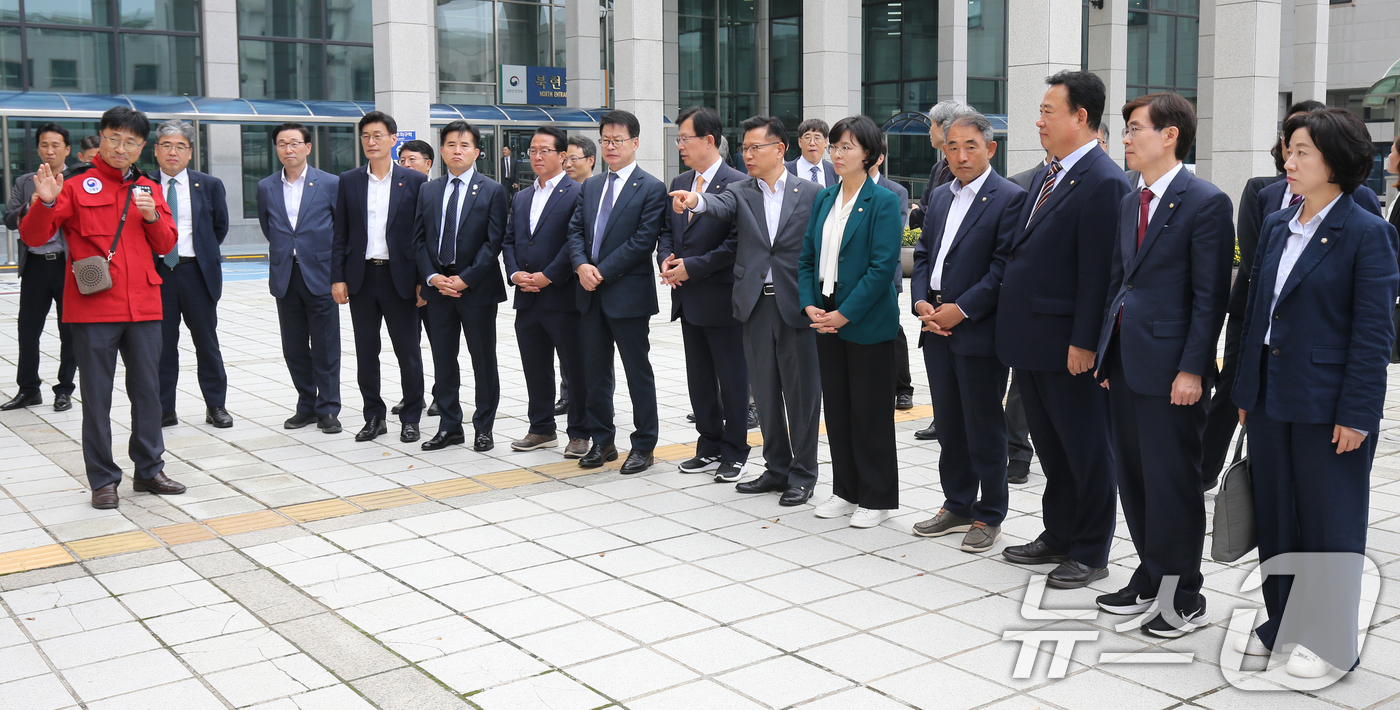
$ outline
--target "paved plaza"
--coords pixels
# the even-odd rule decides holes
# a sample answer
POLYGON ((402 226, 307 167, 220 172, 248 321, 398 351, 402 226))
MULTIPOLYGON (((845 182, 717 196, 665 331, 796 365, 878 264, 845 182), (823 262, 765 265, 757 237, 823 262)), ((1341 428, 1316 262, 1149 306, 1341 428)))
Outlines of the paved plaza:
MULTIPOLYGON (((1036 463, 1028 485, 1013 486, 1004 538, 989 555, 960 552, 960 536, 916 539, 910 527, 939 509, 938 444, 912 438, 932 414, 920 354, 912 352, 917 408, 897 415, 902 508, 881 527, 864 531, 812 516, 812 507, 779 508, 776 495, 744 496, 704 475, 681 475, 674 465, 693 453, 680 327, 657 316, 651 338, 662 415, 658 466, 639 476, 583 471, 556 450, 512 453, 508 442, 526 433, 526 398, 508 302, 497 319, 503 395, 492 452, 458 446, 430 454, 397 440, 397 427, 370 444, 352 441, 362 421, 348 311, 342 310, 342 434, 281 428, 296 399, 284 363, 264 266, 227 265, 219 335, 228 372, 231 430, 205 425, 188 336, 182 338, 179 426, 166 429, 166 472, 190 490, 167 499, 122 488, 120 510, 92 510, 80 452, 81 402, 62 414, 45 405, 0 416, 0 710, 261 708, 266 710, 441 709, 526 710, 738 710, 793 707, 813 710, 1109 708, 1113 710, 1400 707, 1400 393, 1394 376, 1372 481, 1369 546, 1381 586, 1359 670, 1326 689, 1304 692, 1239 690, 1231 682, 1282 679, 1282 668, 1221 669, 1230 614, 1261 605, 1257 591, 1241 591, 1255 557, 1228 566, 1206 561, 1206 594, 1214 625, 1176 641, 1150 639, 1117 617, 1093 612, 1093 596, 1123 587, 1136 560, 1120 517, 1108 578, 1078 591, 1042 590, 1031 581, 1050 570, 1006 564, 999 550, 1037 536, 1044 479, 1036 463), (1076 639, 1067 658, 1068 643, 1022 643, 1033 634, 1076 639)), ((0 273, 0 398, 15 395, 17 280, 0 273)), ((123 467, 129 416, 119 385, 113 412, 116 449, 123 467)), ((40 374, 53 379, 59 340, 51 318, 40 374)), ((617 396, 620 445, 630 431, 631 410, 621 376, 617 396)), ((397 368, 385 337, 385 399, 398 398, 397 368)), ((825 445, 817 503, 831 492, 825 445)), ((904 326, 912 341, 917 326, 906 310, 904 326)), ((748 475, 762 466, 756 446, 748 475)), ((438 425, 424 418, 424 441, 438 425)))

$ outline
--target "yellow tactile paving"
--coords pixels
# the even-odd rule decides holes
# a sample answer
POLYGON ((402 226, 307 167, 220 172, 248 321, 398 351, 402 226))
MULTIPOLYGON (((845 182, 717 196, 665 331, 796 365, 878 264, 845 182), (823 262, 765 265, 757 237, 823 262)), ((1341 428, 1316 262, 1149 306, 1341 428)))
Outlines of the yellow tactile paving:
POLYGON ((0 554, 0 575, 49 567, 68 563, 74 561, 74 557, 60 545, 50 545, 0 554))
POLYGON ((514 487, 549 480, 548 478, 528 469, 515 469, 501 472, 480 475, 473 477, 477 481, 497 489, 514 487))
POLYGON ((347 500, 367 510, 377 510, 403 506, 428 500, 410 489, 395 489, 349 497, 347 500))
POLYGON ((134 531, 130 532, 93 538, 68 543, 68 547, 81 559, 91 559, 96 557, 155 548, 161 546, 160 542, 144 531, 134 531))
POLYGON ((761 446, 763 441, 762 433, 757 431, 749 434, 747 438, 747 441, 750 446, 761 446))
POLYGON ((461 478, 434 482, 413 486, 411 489, 431 499, 440 499, 464 495, 489 490, 488 487, 470 479, 461 478))
POLYGON ((153 533, 168 545, 174 545, 211 539, 219 536, 215 532, 197 522, 167 526, 151 529, 153 533))
POLYGON ((630 452, 628 451, 618 450, 618 456, 614 461, 604 463, 604 468, 612 470, 619 470, 625 462, 630 452))
POLYGON ((577 459, 570 459, 554 463, 541 465, 530 467, 533 471, 553 477, 559 477, 560 474, 567 474, 574 470, 595 471, 597 469, 580 469, 577 459))
POLYGON ((690 458, 695 455, 696 448, 694 444, 675 444, 655 449, 654 455, 657 459, 669 461, 682 461, 690 458))
POLYGON ((905 422, 929 418, 933 416, 933 409, 931 405, 920 405, 908 410, 900 411, 895 411, 894 422, 905 422))
POLYGON ((281 515, 275 510, 266 510, 208 520, 206 524, 221 536, 266 529, 293 524, 291 520, 281 515))
POLYGON ((339 498, 309 503, 282 507, 277 510, 284 515, 299 523, 311 522, 361 512, 360 508, 339 498))
MULTIPOLYGON (((563 480, 579 476, 586 475, 598 472, 598 469, 588 469, 579 467, 576 462, 570 462, 572 465, 566 468, 561 468, 554 472, 547 474, 552 478, 559 480, 563 480)), ((536 467, 534 470, 539 471, 536 467)))

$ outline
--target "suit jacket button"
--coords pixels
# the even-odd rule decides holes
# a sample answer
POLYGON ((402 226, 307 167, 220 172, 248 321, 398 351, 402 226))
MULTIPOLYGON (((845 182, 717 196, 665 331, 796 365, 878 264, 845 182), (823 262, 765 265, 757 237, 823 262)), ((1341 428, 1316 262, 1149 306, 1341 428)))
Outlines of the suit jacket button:
POLYGON ((1278 356, 1282 353, 1280 348, 1273 348, 1269 353, 1274 356, 1278 356))
POLYGON ((1016 257, 1015 256, 1014 254, 1009 257, 1009 261, 1014 261, 1016 257))
POLYGON ((1129 284, 1125 287, 1128 291, 1132 291, 1133 289, 1133 285, 1129 284))
POLYGON ((839 257, 838 259, 838 263, 840 263, 844 262, 844 257, 839 257))
POLYGON ((1281 316, 1279 315, 1281 314, 1274 314, 1273 319, 1275 320, 1279 320, 1281 316))

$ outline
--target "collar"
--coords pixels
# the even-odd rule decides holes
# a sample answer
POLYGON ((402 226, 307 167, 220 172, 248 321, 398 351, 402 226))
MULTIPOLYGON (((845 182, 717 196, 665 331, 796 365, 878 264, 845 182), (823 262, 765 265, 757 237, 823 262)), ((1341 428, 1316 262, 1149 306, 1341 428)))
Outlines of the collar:
POLYGON ((791 174, 787 171, 783 170, 773 184, 774 186, 773 190, 769 191, 766 182, 760 178, 754 177, 759 185, 761 191, 770 195, 780 195, 785 188, 787 177, 791 174))
POLYGON ((177 180, 179 185, 184 186, 189 186, 188 169, 181 169, 180 173, 173 176, 168 175, 163 172, 160 173, 160 184, 164 187, 168 187, 171 180, 177 180))
POLYGON ((1071 153, 1067 156, 1058 160, 1060 164, 1063 172, 1067 172, 1081 159, 1097 146, 1097 137, 1094 137, 1082 146, 1071 153))
POLYGON ((811 169, 815 167, 823 170, 824 174, 824 165, 814 164, 810 162, 805 158, 805 154, 800 154, 796 160, 796 167, 800 170, 799 175, 805 178, 805 174, 809 174, 811 169))
POLYGON ((706 169, 698 173, 704 178, 704 184, 707 189, 713 184, 716 175, 723 160, 718 156, 715 161, 706 169))
POLYGON ((390 169, 383 178, 376 178, 368 164, 366 164, 365 169, 366 174, 369 180, 374 183, 381 183, 389 181, 393 178, 394 168, 393 164, 390 165, 390 169))
POLYGON ((460 175, 455 177, 449 172, 446 174, 449 190, 453 179, 457 179, 461 180, 464 186, 469 184, 473 181, 475 174, 474 165, 460 175))
POLYGON ((964 187, 956 177, 950 182, 950 190, 955 197, 961 196, 962 191, 966 189, 971 189, 971 196, 975 197, 980 191, 992 172, 992 168, 989 164, 982 174, 964 187))
POLYGON ((617 180, 621 183, 625 183, 630 177, 637 165, 636 161, 634 160, 627 165, 619 169, 612 172, 618 176, 617 180))
POLYGON ((305 166, 296 180, 292 181, 288 181, 286 177, 286 171, 285 166, 280 172, 282 182, 285 187, 293 187, 303 185, 306 181, 306 177, 311 166, 305 166))
POLYGON ((1291 232, 1302 235, 1306 238, 1311 238, 1312 234, 1316 232, 1332 209, 1340 199, 1342 195, 1338 195, 1305 224, 1300 223, 1299 218, 1302 211, 1301 203, 1288 223, 1291 232))
POLYGON ((131 175, 134 168, 129 168, 124 174, 112 166, 104 162, 100 155, 94 156, 92 164, 94 169, 105 178, 118 183, 126 182, 131 175))
POLYGON ((561 180, 566 174, 565 172, 561 171, 553 177, 541 183, 538 177, 535 183, 535 189, 538 191, 552 192, 554 188, 558 185, 561 180))
POLYGON ((1164 195, 1165 191, 1178 174, 1184 167, 1184 163, 1178 162, 1174 167, 1151 185, 1146 185, 1140 173, 1137 187, 1139 191, 1144 188, 1150 189, 1155 199, 1160 199, 1164 195))

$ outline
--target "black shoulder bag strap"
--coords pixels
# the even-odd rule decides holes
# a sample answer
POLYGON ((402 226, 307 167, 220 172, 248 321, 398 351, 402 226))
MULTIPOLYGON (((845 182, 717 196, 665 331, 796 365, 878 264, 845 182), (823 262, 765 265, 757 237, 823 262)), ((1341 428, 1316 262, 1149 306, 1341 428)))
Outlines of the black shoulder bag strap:
POLYGON ((128 211, 132 201, 132 193, 137 184, 133 183, 128 189, 127 197, 121 215, 114 238, 108 253, 107 260, 110 262, 114 257, 127 217, 128 211))

